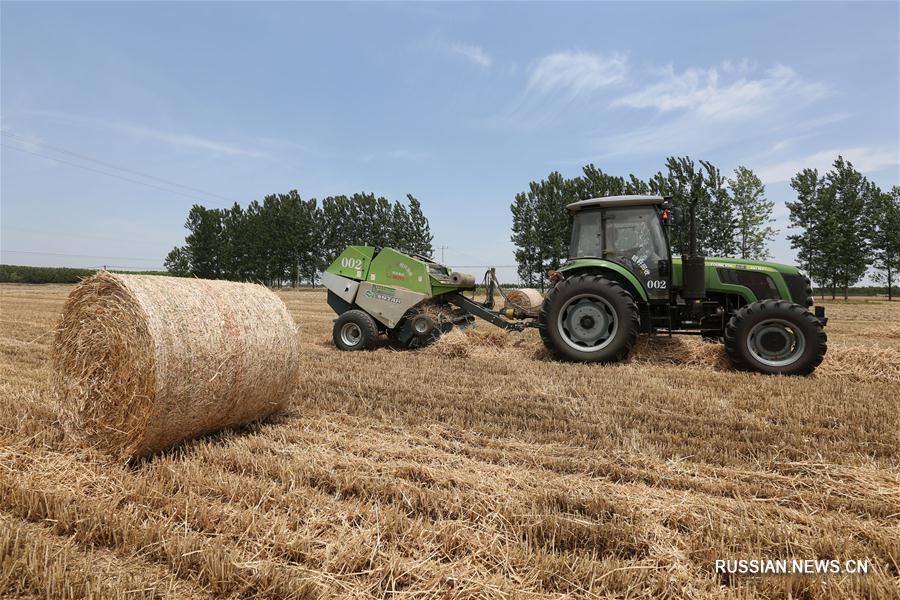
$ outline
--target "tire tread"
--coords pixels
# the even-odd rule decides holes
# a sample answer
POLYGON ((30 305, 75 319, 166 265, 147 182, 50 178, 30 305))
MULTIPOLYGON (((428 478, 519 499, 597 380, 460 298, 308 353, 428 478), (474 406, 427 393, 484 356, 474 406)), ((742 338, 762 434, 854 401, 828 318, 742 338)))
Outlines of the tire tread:
POLYGON ((807 343, 815 344, 816 350, 811 360, 794 371, 789 375, 805 376, 811 374, 822 362, 827 351, 827 335, 816 317, 803 306, 783 300, 768 299, 746 305, 733 313, 726 327, 724 341, 726 352, 733 367, 738 370, 747 371, 755 370, 753 365, 742 356, 741 349, 741 341, 738 336, 741 326, 748 318, 761 312, 769 312, 777 310, 786 310, 795 315, 797 320, 802 320, 815 329, 817 333, 814 340, 807 339, 807 343))
POLYGON ((640 326, 640 316, 633 298, 618 282, 599 275, 581 274, 564 280, 556 284, 547 294, 541 306, 539 313, 539 330, 542 342, 554 358, 561 360, 572 360, 558 351, 548 333, 548 325, 550 321, 550 312, 554 296, 564 292, 570 287, 592 284, 599 287, 604 286, 620 297, 630 310, 630 326, 627 331, 627 336, 621 349, 610 359, 605 362, 620 362, 626 360, 636 343, 640 326))

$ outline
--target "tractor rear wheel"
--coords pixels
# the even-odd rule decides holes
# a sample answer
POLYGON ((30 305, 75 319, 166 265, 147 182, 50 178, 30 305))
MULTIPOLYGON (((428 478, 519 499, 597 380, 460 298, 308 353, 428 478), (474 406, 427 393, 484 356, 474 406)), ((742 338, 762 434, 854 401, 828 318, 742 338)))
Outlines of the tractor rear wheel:
POLYGON ((827 337, 818 319, 802 306, 785 301, 769 299, 744 306, 733 314, 725 330, 725 348, 734 367, 743 370, 752 370, 768 374, 805 375, 811 374, 822 361, 827 349, 827 337))
POLYGON ((639 315, 633 297, 617 283, 601 276, 583 275, 566 279, 556 285, 545 298, 539 314, 540 333, 545 346, 558 358, 580 362, 618 362, 626 359, 635 343, 640 326, 639 315))
POLYGON ((354 309, 343 313, 335 320, 333 328, 333 341, 338 349, 346 351, 352 351, 367 350, 373 348, 378 337, 378 331, 375 323, 371 316, 362 310, 354 309))

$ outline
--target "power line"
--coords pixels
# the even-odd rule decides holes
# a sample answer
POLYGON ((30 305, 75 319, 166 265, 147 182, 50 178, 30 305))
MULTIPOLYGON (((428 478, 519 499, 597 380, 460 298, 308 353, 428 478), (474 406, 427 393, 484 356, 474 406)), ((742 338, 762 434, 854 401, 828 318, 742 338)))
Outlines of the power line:
POLYGON ((182 196, 197 201, 203 201, 197 196, 188 194, 154 185, 149 183, 93 168, 68 161, 55 157, 49 156, 32 151, 5 144, 0 144, 2 147, 15 150, 24 153, 59 162, 65 164, 111 177, 145 186, 165 192, 182 196))
POLYGON ((18 254, 39 255, 63 257, 83 258, 102 259, 125 260, 129 260, 151 262, 158 264, 159 258, 153 258, 123 257, 93 255, 71 254, 36 251, 8 250, 0 250, 0 254, 6 253, 11 254, 18 254))
POLYGON ((78 233, 53 231, 49 230, 38 230, 18 228, 11 228, 6 228, 6 231, 43 235, 49 235, 55 237, 68 237, 94 240, 110 242, 130 242, 134 240, 127 240, 120 238, 114 238, 103 236, 97 236, 78 233))
MULTIPOLYGON (((35 142, 41 147, 88 161, 110 168, 157 181, 173 186, 221 199, 230 202, 238 202, 240 201, 198 188, 182 184, 166 179, 110 163, 82 154, 56 146, 51 145, 43 142, 35 142)), ((35 143, 32 139, 4 129, 0 129, 0 134, 17 138, 18 143, 35 143)))
POLYGON ((517 268, 519 265, 454 265, 455 268, 517 268))

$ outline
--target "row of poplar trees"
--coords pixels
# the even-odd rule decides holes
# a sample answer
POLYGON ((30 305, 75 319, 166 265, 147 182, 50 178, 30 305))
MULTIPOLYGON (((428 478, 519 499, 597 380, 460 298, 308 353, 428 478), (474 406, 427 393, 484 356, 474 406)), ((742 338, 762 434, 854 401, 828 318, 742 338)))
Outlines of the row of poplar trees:
MULTIPOLYGON (((753 170, 740 166, 727 178, 709 161, 694 162, 690 157, 669 157, 664 169, 645 182, 632 174, 627 177, 609 175, 592 164, 585 166, 581 175, 568 179, 555 171, 542 181, 532 182, 527 191, 517 194, 511 206, 513 220, 512 235, 519 278, 525 285, 545 287, 547 271, 557 268, 567 257, 571 226, 565 206, 575 200, 621 194, 652 194, 672 197, 673 205, 687 209, 692 198, 697 198, 696 221, 699 251, 705 255, 765 260, 771 257, 767 246, 777 233, 772 220, 773 201, 767 200, 763 183, 753 170)), ((790 226, 796 233, 787 236, 797 253, 799 265, 808 272, 819 292, 845 293, 871 269, 872 280, 885 284, 891 298, 900 267, 900 186, 884 192, 854 168, 850 162, 839 156, 824 176, 814 169, 803 169, 790 181, 798 200, 785 203, 790 212, 790 226)), ((688 226, 670 230, 674 256, 687 251, 688 226)))
POLYGON ((236 203, 231 208, 209 208, 195 204, 189 211, 185 225, 188 232, 184 245, 173 249, 165 259, 166 270, 174 274, 194 276, 202 278, 260 282, 273 287, 288 285, 316 284, 320 273, 349 245, 389 246, 411 253, 426 255, 432 254, 432 237, 429 224, 417 199, 408 194, 406 204, 367 193, 326 197, 320 202, 313 198, 305 201, 295 189, 287 193, 266 196, 262 202, 253 201, 245 208, 236 203))
POLYGON ((846 298, 849 288, 855 284, 872 268, 871 277, 877 282, 885 284, 891 300, 900 262, 900 186, 893 186, 889 192, 883 191, 854 168, 850 162, 839 156, 834 162, 831 169, 821 176, 816 169, 803 169, 792 178, 791 185, 797 195, 797 200, 785 203, 790 211, 790 224, 800 232, 788 236, 793 248, 797 250, 799 262, 822 292, 829 290, 833 298, 840 289, 846 298))
MULTIPOLYGON (((632 175, 625 177, 608 174, 592 164, 583 167, 581 176, 566 178, 557 172, 551 173, 545 180, 530 183, 528 191, 517 194, 511 206, 513 220, 512 235, 519 278, 525 285, 545 287, 547 270, 557 269, 567 257, 571 225, 565 206, 575 200, 622 194, 651 194, 671 197, 673 205, 687 209, 692 198, 697 198, 696 215, 698 249, 702 254, 753 259, 769 259, 768 244, 776 233, 771 215, 774 203, 766 199, 764 185, 753 171, 745 167, 738 167, 730 178, 725 177, 718 168, 708 161, 695 162, 689 157, 669 157, 664 169, 646 181, 632 175)), ((688 230, 686 226, 670 230, 673 255, 687 251, 688 230)))

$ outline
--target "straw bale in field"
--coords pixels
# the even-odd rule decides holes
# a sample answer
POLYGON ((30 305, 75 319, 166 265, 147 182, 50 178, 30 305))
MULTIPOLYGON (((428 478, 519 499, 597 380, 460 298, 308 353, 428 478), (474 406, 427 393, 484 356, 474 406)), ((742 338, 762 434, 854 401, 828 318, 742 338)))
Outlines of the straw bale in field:
POLYGON ((57 373, 60 420, 70 434, 119 458, 147 455, 190 438, 262 418, 284 407, 298 379, 299 351, 295 325, 283 302, 265 287, 258 285, 173 277, 121 275, 102 272, 79 283, 65 302, 54 342, 53 357, 57 373))
POLYGON ((540 291, 532 288, 524 288, 517 290, 513 290, 505 294, 505 303, 504 308, 516 308, 521 310, 527 314, 533 316, 537 316, 544 299, 540 291))

